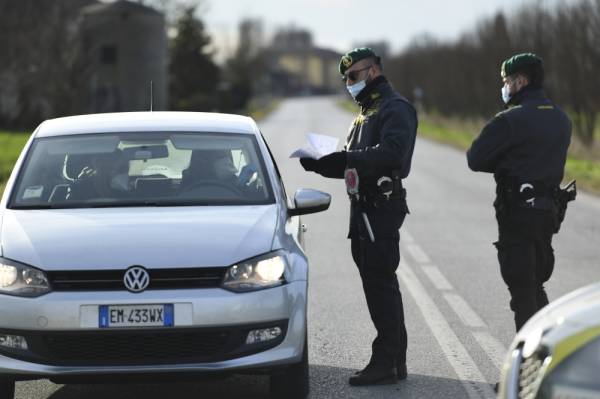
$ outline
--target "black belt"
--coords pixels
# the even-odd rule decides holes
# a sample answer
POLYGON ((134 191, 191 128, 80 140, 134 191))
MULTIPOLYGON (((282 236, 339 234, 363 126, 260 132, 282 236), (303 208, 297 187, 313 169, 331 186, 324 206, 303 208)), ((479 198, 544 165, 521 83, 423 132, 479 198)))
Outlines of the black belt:
POLYGON ((398 170, 393 170, 390 177, 385 175, 375 179, 369 179, 366 181, 363 180, 359 186, 359 194, 357 200, 363 202, 368 202, 395 199, 406 199, 406 191, 403 187, 401 178, 398 170))
POLYGON ((508 206, 515 205, 522 207, 537 207, 536 201, 541 208, 546 208, 550 207, 557 193, 558 187, 553 187, 539 181, 531 181, 521 180, 514 178, 502 178, 498 183, 498 194, 501 201, 504 201, 508 206))

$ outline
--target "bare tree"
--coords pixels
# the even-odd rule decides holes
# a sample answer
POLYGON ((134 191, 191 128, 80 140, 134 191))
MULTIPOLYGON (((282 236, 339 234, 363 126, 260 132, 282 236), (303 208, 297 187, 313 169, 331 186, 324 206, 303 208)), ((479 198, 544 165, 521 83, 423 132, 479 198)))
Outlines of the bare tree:
POLYGON ((501 106, 499 94, 500 85, 499 66, 502 61, 513 54, 521 52, 535 52, 544 59, 547 73, 546 86, 552 97, 573 115, 576 133, 586 145, 593 142, 600 109, 600 80, 596 77, 600 64, 600 0, 580 0, 574 3, 565 3, 549 8, 541 1, 519 8, 507 16, 501 13, 480 22, 475 28, 454 42, 442 43, 429 37, 419 38, 405 51, 388 62, 387 74, 398 88, 409 95, 417 85, 423 91, 422 101, 426 108, 447 114, 469 116, 479 115, 488 116, 501 106))
POLYGON ((0 44, 3 62, 0 79, 6 89, 0 96, 0 119, 3 124, 11 127, 26 128, 32 127, 44 119, 78 112, 81 108, 88 71, 83 46, 78 37, 78 11, 81 6, 91 2, 84 0, 26 0, 14 1, 4 0, 1 5, 0 22, 2 29, 0 44))

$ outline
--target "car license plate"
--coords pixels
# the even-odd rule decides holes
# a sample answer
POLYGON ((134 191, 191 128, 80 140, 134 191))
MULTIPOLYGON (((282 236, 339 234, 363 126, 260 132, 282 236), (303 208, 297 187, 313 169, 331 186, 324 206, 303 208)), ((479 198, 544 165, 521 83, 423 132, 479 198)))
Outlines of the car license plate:
POLYGON ((130 327, 173 327, 174 323, 174 306, 171 304, 162 304, 158 305, 103 305, 99 306, 99 328, 105 328, 130 327))

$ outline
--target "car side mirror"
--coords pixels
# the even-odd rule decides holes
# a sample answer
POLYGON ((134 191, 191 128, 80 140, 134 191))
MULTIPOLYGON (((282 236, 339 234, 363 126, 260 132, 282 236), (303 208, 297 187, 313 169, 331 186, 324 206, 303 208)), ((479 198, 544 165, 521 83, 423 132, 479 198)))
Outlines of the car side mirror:
POLYGON ((294 198, 295 208, 288 209, 288 216, 295 216, 323 211, 329 208, 331 200, 331 196, 327 193, 311 189, 300 189, 295 192, 294 198))

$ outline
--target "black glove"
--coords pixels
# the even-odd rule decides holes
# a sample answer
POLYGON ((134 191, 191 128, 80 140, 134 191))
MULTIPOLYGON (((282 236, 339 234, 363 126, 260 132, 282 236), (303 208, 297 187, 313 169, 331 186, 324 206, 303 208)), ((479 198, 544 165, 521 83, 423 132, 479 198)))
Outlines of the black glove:
POLYGON ((318 160, 311 158, 300 158, 300 162, 303 168, 307 171, 315 171, 316 169, 317 164, 318 160))
POLYGON ((342 175, 346 165, 346 151, 337 151, 324 156, 318 159, 318 167, 321 171, 319 173, 323 174, 322 172, 329 174, 335 174, 335 171, 342 170, 342 175))
POLYGON ((304 169, 308 171, 314 171, 326 177, 337 178, 343 178, 346 165, 346 151, 339 151, 323 156, 317 160, 310 158, 300 158, 300 161, 304 169))

